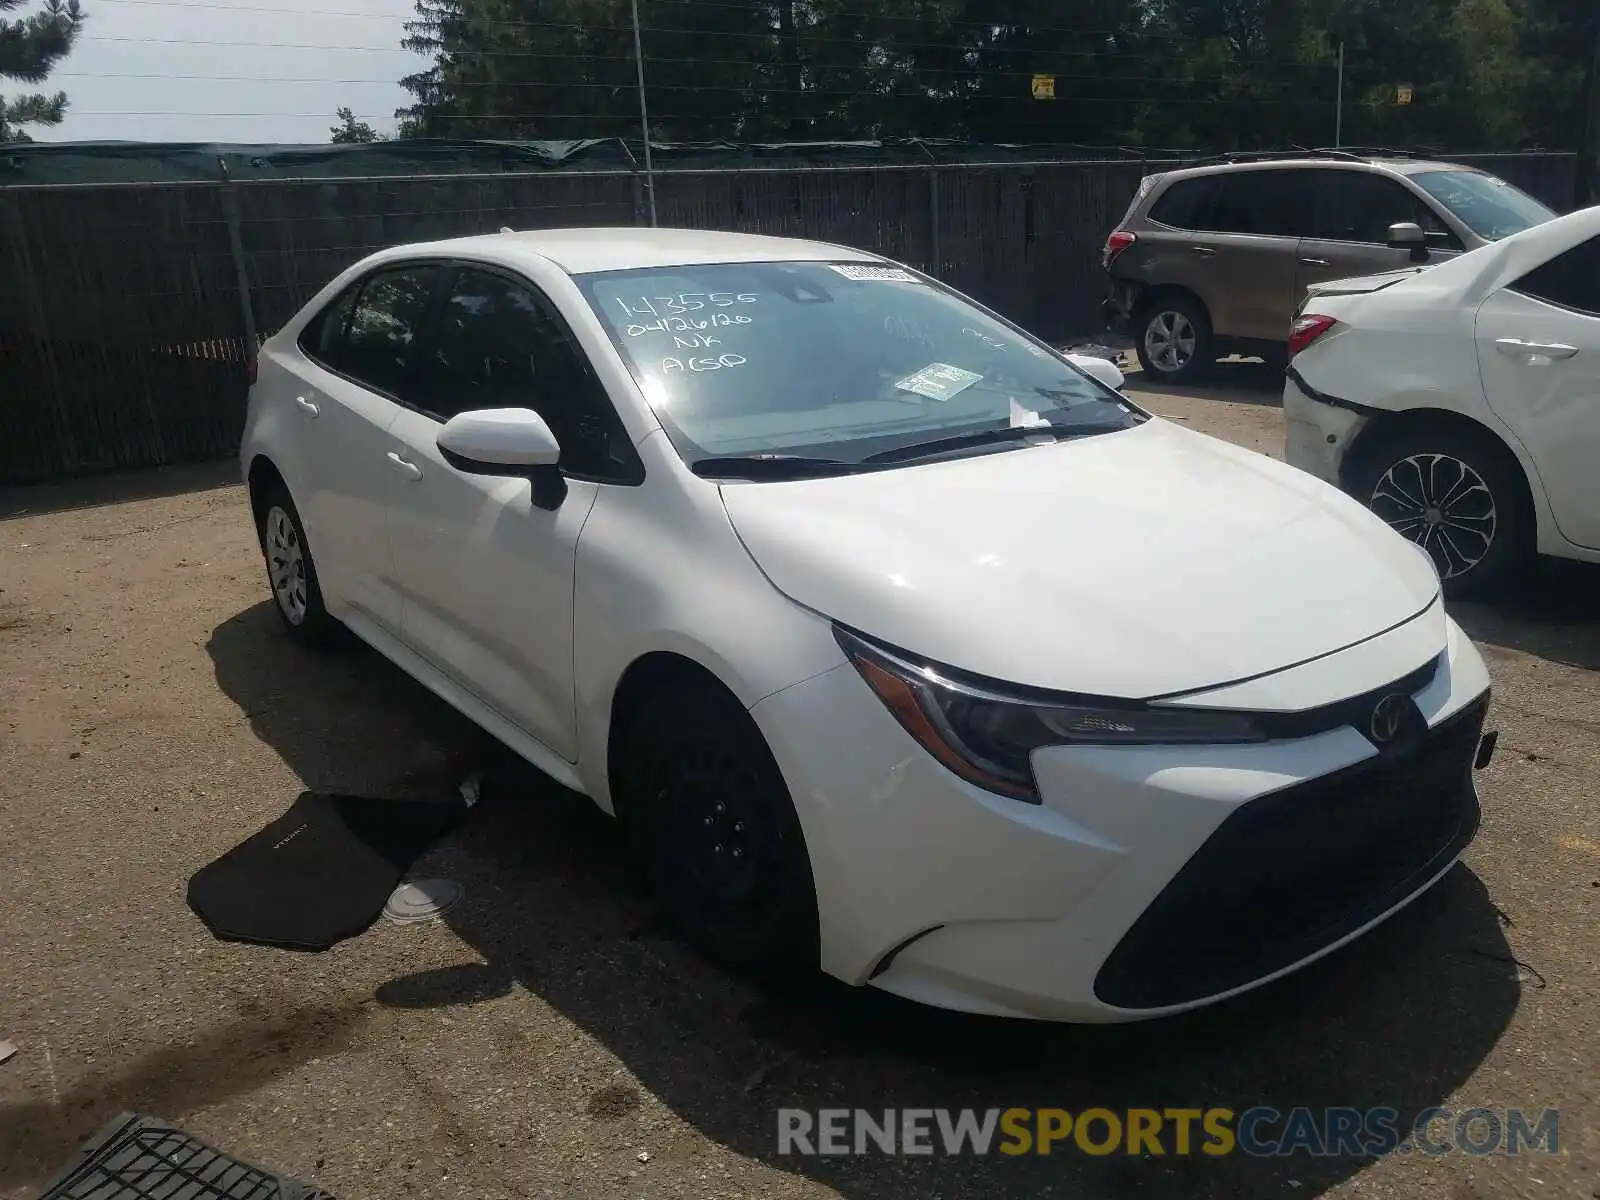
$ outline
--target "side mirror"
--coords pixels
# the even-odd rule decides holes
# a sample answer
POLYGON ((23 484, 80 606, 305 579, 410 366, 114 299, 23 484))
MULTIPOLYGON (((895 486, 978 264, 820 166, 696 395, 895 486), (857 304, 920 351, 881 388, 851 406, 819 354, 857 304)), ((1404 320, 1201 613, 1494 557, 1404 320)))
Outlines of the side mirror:
POLYGON ((448 420, 435 441, 442 455, 451 466, 464 473, 529 478, 533 486, 533 503, 540 508, 556 508, 566 496, 565 482, 558 468, 560 445, 542 417, 528 408, 504 408, 462 412, 448 420))
POLYGON ((1067 359, 1075 366, 1112 389, 1120 392, 1125 382, 1125 375, 1116 364, 1110 360, 1089 355, 1067 354, 1067 359))
POLYGON ((1426 262, 1429 258, 1429 253, 1424 232, 1420 226, 1413 222, 1398 222, 1389 226, 1387 233, 1387 244, 1396 249, 1409 249, 1411 262, 1426 262))

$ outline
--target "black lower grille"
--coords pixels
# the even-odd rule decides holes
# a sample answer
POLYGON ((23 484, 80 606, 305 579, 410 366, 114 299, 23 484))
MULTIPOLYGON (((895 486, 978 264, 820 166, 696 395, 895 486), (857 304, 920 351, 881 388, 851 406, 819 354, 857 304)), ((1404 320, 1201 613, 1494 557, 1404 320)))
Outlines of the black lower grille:
POLYGON ((1422 736, 1354 766, 1245 803, 1220 826, 1137 920, 1102 966, 1094 990, 1101 1001, 1121 1008, 1153 1008, 1190 1002, 1242 986, 1304 958, 1372 920, 1422 885, 1471 841, 1480 815, 1470 777, 1488 703, 1487 696, 1422 736))

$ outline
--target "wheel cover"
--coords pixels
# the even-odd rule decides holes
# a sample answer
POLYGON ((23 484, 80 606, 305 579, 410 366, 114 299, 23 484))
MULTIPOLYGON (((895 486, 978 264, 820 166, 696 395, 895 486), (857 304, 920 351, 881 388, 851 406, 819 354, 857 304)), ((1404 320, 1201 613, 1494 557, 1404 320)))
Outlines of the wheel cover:
POLYGON ((299 532, 291 516, 282 507, 274 506, 268 512, 264 527, 264 546, 274 597, 284 616, 292 625, 299 626, 305 621, 308 610, 308 589, 305 552, 299 532))
POLYGON ((1184 313, 1174 310, 1164 310, 1154 315, 1145 327, 1144 346, 1148 358, 1160 371, 1175 372, 1186 366, 1193 357, 1197 343, 1197 333, 1192 322, 1184 313))
POLYGON ((1426 453, 1408 456, 1392 464, 1377 481, 1369 502, 1371 509, 1395 530, 1429 552, 1442 579, 1456 578, 1474 569, 1489 554, 1498 528, 1498 513, 1494 495, 1480 474, 1469 464, 1450 455, 1426 453))

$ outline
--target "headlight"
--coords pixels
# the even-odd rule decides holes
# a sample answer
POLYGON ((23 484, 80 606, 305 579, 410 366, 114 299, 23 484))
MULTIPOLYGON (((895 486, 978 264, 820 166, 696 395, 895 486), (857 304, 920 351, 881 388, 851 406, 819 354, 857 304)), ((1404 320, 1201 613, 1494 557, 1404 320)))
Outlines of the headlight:
POLYGON ((1032 697, 957 678, 931 664, 914 662, 835 626, 836 638, 862 677, 912 737, 953 773, 988 790, 1034 803, 1040 800, 1029 761, 1034 750, 1055 745, 1206 744, 1266 741, 1268 734, 1248 715, 1222 711, 1161 708, 1115 699, 1032 697))

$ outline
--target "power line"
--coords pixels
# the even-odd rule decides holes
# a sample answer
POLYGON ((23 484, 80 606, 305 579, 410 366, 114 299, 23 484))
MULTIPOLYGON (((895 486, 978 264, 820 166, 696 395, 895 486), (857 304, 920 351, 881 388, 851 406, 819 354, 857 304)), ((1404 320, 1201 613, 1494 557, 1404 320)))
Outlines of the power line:
MULTIPOLYGON (((229 75, 146 73, 54 72, 53 78, 133 79, 173 81, 296 83, 336 86, 396 86, 396 79, 346 79, 311 77, 268 77, 229 75)), ((905 92, 875 92, 872 88, 838 89, 745 85, 649 84, 650 92, 666 91, 758 93, 764 95, 816 95, 905 96, 905 92)), ((633 90, 637 85, 631 77, 614 83, 555 80, 449 80, 450 90, 477 88, 517 89, 543 87, 569 89, 633 90)), ((1177 79, 1170 75, 1092 75, 1053 73, 1052 77, 1058 81, 1107 83, 1150 82, 1190 85, 1222 82, 1223 76, 1199 76, 1177 79)), ((924 69, 926 75, 943 78, 1031 78, 1034 72, 963 69, 936 72, 924 69)), ((650 63, 679 63, 693 66, 718 63, 750 65, 746 60, 651 59, 650 63)), ((608 56, 597 60, 632 69, 630 59, 608 56)), ((926 86, 903 76, 901 81, 916 86, 926 86)), ((568 59, 572 57, 552 54, 548 57, 568 59)))
MULTIPOLYGON (((1058 33, 1109 39, 1142 39, 1193 45, 1199 41, 1174 31, 1110 30, 1028 24, 1012 26, 997 22, 951 20, 945 23, 953 28, 992 30, 1019 28, 1033 34, 1058 33)), ((199 0, 96 0, 101 3, 180 10, 186 8, 306 17, 306 10, 262 5, 235 5, 199 0)), ((956 42, 910 42, 891 37, 880 40, 900 49, 965 50, 986 49, 1012 53, 1044 53, 1086 57, 1104 57, 1105 50, 990 46, 972 47, 956 42)), ((473 23, 484 28, 543 29, 594 32, 632 33, 629 25, 499 19, 481 19, 473 23)), ((778 29, 736 31, 645 25, 642 32, 690 35, 698 37, 777 38, 778 29)), ((314 15, 361 19, 370 19, 427 25, 431 22, 415 16, 327 9, 314 15)), ((814 33, 815 25, 797 34, 801 44, 840 45, 868 48, 872 40, 830 37, 814 33)), ((1271 65, 1307 70, 1333 70, 1332 64, 1313 64, 1294 59, 1254 58, 1235 54, 1234 62, 1271 65)), ((743 5, 722 3, 717 0, 672 0, 675 5, 749 10, 743 5)), ((918 18, 884 16, 873 20, 914 21, 918 18)), ((106 37, 97 40, 127 40, 106 37)))
MULTIPOLYGON (((328 119, 327 112, 244 112, 234 113, 171 111, 93 111, 75 110, 75 116, 92 117, 231 119, 328 119)), ((448 122, 579 120, 592 121, 632 121, 632 112, 600 113, 590 111, 582 113, 553 112, 477 114, 429 112, 430 119, 448 122)), ((1170 101, 1192 107, 1233 107, 1243 103, 1252 106, 1333 108, 1333 101, 1313 99, 1289 99, 1267 100, 1245 97, 1238 100, 1198 99, 1183 98, 1170 101)), ((1139 105, 1152 103, 1151 97, 1076 97, 1074 103, 1085 104, 1139 105)), ((661 113, 661 120, 707 120, 708 113, 661 113)), ((901 95, 882 98, 919 99, 943 102, 945 97, 901 95)), ((359 118, 391 118, 389 113, 364 112, 352 114, 359 118)), ((849 92, 844 94, 867 99, 879 98, 876 93, 849 92)), ((737 112, 726 114, 729 119, 738 119, 756 114, 737 112)))
MULTIPOLYGON (((1197 39, 1174 30, 1126 28, 1107 29, 974 19, 945 18, 936 23, 952 29, 997 30, 1017 30, 1029 33, 1065 33, 1093 37, 1171 41, 1190 45, 1202 40, 1228 40, 1224 39, 1197 39)), ((97 4, 109 4, 142 7, 187 8, 302 16, 308 15, 304 9, 219 3, 208 0, 96 0, 97 4)), ((479 19, 474 24, 486 27, 516 27, 583 28, 628 31, 629 26, 585 25, 510 19, 479 19)), ((428 23, 415 12, 380 13, 343 10, 322 10, 313 15, 377 20, 428 23)), ((727 9, 756 14, 754 6, 722 0, 671 0, 671 7, 727 9)), ((878 13, 865 18, 874 23, 924 24, 924 17, 878 13)), ((643 26, 645 31, 712 33, 716 31, 671 29, 643 26)), ((851 44, 863 44, 854 39, 841 39, 851 44)))
MULTIPOLYGON (((421 61, 429 61, 427 56, 399 47, 378 47, 332 44, 116 36, 87 34, 80 40, 135 44, 212 46, 228 48, 279 49, 404 54, 421 61)), ((543 59, 609 61, 624 61, 626 56, 544 51, 465 48, 451 51, 454 55, 488 60, 505 59, 543 59)), ((913 69, 943 76, 1008 77, 1024 78, 1040 72, 1031 69, 1014 71, 976 67, 943 67, 921 66, 913 69)), ((756 63, 749 59, 664 57, 646 56, 649 62, 691 65, 778 65, 774 63, 756 63)), ((1058 78, 1112 80, 1136 78, 1166 80, 1172 76, 1132 77, 1110 72, 1098 75, 1075 75, 1044 71, 1058 78)), ((1071 51, 1034 51, 1035 56, 1079 57, 1079 53, 1071 51)), ((855 69, 847 64, 809 67, 813 70, 855 69)), ((1266 64, 1236 60, 1229 65, 1258 67, 1266 64)), ((1300 69, 1308 72, 1329 69, 1304 65, 1300 69)), ((1191 77, 1193 82, 1210 82, 1213 77, 1191 77)), ((96 72, 93 77, 116 77, 96 72)), ((851 41, 850 45, 866 49, 862 44, 851 41)))

